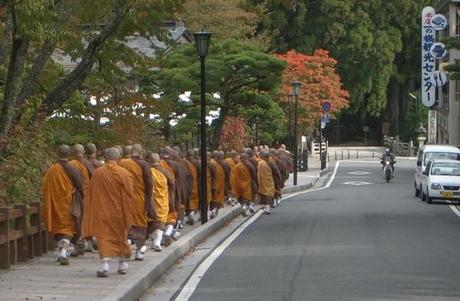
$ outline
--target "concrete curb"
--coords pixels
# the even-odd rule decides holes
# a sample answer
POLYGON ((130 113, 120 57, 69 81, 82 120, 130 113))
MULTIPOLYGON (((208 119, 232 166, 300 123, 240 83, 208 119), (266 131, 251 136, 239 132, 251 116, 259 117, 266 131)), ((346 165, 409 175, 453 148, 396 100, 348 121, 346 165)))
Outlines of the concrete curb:
POLYGON ((207 237, 222 227, 241 213, 241 209, 239 206, 235 206, 231 211, 212 220, 188 233, 179 240, 173 243, 170 247, 175 248, 165 258, 161 260, 160 264, 153 266, 147 264, 120 284, 107 296, 101 300, 105 301, 122 300, 136 300, 140 298, 174 263, 207 237))
POLYGON ((294 193, 312 188, 316 183, 319 179, 321 177, 330 172, 330 169, 328 168, 321 171, 317 174, 315 180, 314 178, 313 182, 305 185, 301 185, 290 187, 285 188, 283 189, 283 193, 287 194, 294 193))

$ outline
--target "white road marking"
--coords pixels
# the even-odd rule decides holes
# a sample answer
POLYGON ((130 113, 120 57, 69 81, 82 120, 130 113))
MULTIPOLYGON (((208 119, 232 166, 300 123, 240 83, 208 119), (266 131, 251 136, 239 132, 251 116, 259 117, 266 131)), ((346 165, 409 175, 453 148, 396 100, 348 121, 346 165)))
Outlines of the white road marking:
POLYGON ((343 184, 346 185, 361 186, 365 185, 369 185, 373 184, 368 182, 362 181, 352 181, 348 182, 341 183, 343 184))
MULTIPOLYGON (((193 294, 201 280, 204 276, 207 271, 210 267, 225 250, 242 232, 262 215, 262 211, 258 210, 260 211, 257 212, 237 229, 215 249, 211 253, 197 268, 193 273, 178 295, 175 299, 175 301, 187 301, 193 294)), ((281 201, 288 199, 301 194, 305 194, 329 188, 334 180, 336 176, 340 163, 340 161, 337 161, 332 175, 328 182, 325 186, 316 189, 295 193, 288 196, 284 197, 281 201)))
POLYGON ((460 217, 460 212, 458 208, 456 207, 458 206, 453 205, 449 205, 449 206, 454 213, 458 216, 460 217))
POLYGON ((361 176, 363 175, 367 175, 371 174, 370 172, 360 171, 356 171, 352 172, 348 172, 348 174, 353 175, 361 176))

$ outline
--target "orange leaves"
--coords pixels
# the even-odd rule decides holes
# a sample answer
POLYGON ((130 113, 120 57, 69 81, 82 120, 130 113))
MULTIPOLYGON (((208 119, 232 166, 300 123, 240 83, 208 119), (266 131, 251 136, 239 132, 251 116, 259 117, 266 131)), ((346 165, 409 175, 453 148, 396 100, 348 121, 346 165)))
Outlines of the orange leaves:
POLYGON ((220 139, 221 144, 225 150, 232 150, 239 151, 248 144, 248 134, 246 126, 246 120, 242 117, 236 117, 230 116, 225 119, 220 139))
POLYGON ((348 102, 349 92, 343 89, 341 79, 336 70, 337 61, 329 56, 328 50, 318 49, 312 55, 308 55, 291 50, 283 54, 278 54, 277 57, 285 61, 287 66, 283 74, 283 79, 280 91, 280 97, 283 102, 287 100, 287 95, 292 92, 291 82, 295 80, 302 82, 302 85, 299 98, 299 119, 304 121, 309 125, 313 124, 321 115, 321 104, 325 101, 329 101, 332 105, 331 113, 333 114, 348 106, 348 102))

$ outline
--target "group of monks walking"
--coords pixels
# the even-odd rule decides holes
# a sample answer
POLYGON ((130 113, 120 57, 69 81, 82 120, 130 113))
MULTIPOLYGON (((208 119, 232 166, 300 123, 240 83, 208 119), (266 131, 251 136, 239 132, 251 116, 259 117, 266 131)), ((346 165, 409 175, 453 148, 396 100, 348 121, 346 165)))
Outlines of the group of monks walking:
MULTIPOLYGON (((61 145, 58 149, 58 161, 47 170, 43 181, 44 215, 47 230, 52 233, 59 249, 57 260, 61 265, 69 265, 69 256, 83 255, 87 251, 98 250, 103 265, 97 272, 97 277, 108 277, 111 260, 118 260, 118 273, 126 274, 129 266, 127 261, 132 255, 131 246, 135 246, 134 259, 141 261, 148 247, 158 252, 180 238, 180 230, 187 224, 193 225, 199 218, 201 208, 199 198, 201 167, 198 150, 188 150, 184 156, 178 148, 164 147, 157 153, 145 151, 140 144, 107 148, 104 152, 104 162, 98 160, 96 146, 90 143, 85 146, 78 144, 72 147, 61 145)), ((207 181, 207 189, 206 193, 210 219, 215 218, 225 203, 232 205, 241 204, 242 214, 246 216, 255 212, 258 203, 265 214, 271 214, 271 208, 275 208, 281 197, 281 193, 293 167, 289 152, 283 146, 277 150, 262 146, 251 149, 244 149, 239 153, 232 151, 225 156, 224 152, 218 151, 208 153, 206 177, 207 181)))

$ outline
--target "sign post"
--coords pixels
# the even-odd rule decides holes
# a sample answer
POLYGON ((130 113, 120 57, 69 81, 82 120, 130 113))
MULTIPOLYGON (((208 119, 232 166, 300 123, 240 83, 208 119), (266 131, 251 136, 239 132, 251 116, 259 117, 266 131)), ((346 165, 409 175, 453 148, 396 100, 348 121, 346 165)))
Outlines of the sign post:
POLYGON ((428 115, 428 136, 427 143, 434 144, 438 143, 437 142, 437 111, 433 110, 429 110, 428 115))
POLYGON ((435 58, 431 54, 431 49, 435 43, 436 36, 435 31, 432 25, 432 19, 435 14, 435 8, 428 6, 423 9, 422 14, 422 34, 421 39, 422 43, 421 62, 421 72, 422 76, 421 81, 421 99, 423 104, 427 107, 432 107, 435 103, 435 88, 431 81, 431 74, 435 69, 435 58))

